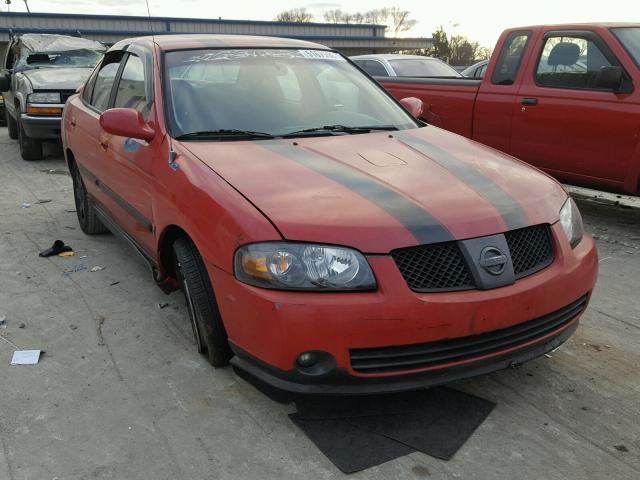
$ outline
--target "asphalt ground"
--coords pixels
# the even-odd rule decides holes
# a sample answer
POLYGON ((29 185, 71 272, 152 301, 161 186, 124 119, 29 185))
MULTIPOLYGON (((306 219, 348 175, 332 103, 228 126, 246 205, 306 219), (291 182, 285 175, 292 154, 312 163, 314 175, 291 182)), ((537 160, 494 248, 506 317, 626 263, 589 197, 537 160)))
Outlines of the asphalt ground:
MULTIPOLYGON (((213 369, 196 352, 181 295, 166 296, 153 284, 148 269, 130 249, 111 235, 87 237, 80 231, 74 211, 71 183, 58 147, 50 148, 46 160, 27 163, 20 158, 16 143, 0 128, 0 317, 6 316, 6 326, 0 328, 0 480, 143 479, 331 479, 344 477, 287 417, 294 407, 275 403, 236 376, 231 369, 213 369), (36 366, 8 366, 14 349, 41 349, 46 352, 36 366), (76 257, 40 259, 37 254, 58 238, 75 247, 76 257), (97 265, 105 269, 90 272, 97 265)), ((587 229, 596 236, 600 257, 600 277, 593 299, 575 335, 556 352, 515 369, 459 383, 457 388, 497 402, 497 407, 450 462, 415 453, 350 476, 354 479, 424 478, 437 479, 640 479, 640 210, 624 202, 602 202, 588 193, 577 196, 587 229)))

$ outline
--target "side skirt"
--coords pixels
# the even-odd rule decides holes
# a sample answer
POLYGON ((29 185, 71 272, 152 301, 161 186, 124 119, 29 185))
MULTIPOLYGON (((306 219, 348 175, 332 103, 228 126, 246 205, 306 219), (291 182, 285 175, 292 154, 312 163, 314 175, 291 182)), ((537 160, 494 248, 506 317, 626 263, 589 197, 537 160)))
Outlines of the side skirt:
POLYGON ((162 276, 157 262, 151 254, 142 247, 128 234, 105 212, 94 202, 93 206, 100 220, 113 234, 121 239, 129 246, 135 250, 149 267, 154 281, 159 288, 166 294, 169 294, 179 289, 174 279, 162 276))

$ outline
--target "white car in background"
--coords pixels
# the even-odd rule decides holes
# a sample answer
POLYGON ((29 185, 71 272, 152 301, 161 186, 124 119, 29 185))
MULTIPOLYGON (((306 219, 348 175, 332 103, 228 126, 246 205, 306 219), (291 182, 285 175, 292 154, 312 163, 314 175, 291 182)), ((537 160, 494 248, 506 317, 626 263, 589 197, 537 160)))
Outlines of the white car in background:
POLYGON ((362 55, 349 57, 353 62, 371 76, 390 77, 461 77, 462 75, 446 63, 441 60, 436 58, 417 55, 387 54, 372 54, 370 55, 362 55))

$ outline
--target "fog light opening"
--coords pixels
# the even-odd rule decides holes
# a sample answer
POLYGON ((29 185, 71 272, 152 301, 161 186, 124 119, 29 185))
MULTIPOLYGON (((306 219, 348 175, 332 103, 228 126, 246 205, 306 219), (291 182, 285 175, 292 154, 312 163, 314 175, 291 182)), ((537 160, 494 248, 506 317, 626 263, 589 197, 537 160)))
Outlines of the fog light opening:
POLYGON ((298 356, 297 361, 298 366, 304 368, 308 368, 314 366, 318 360, 318 355, 314 352, 304 352, 298 356))

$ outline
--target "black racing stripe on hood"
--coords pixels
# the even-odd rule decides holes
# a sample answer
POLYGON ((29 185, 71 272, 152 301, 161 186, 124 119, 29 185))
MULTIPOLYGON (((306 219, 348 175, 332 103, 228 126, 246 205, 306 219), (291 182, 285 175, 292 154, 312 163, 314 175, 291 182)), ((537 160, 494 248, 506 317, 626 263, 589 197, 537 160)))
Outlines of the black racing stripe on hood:
POLYGON ((493 180, 467 163, 429 142, 414 136, 406 132, 395 132, 394 136, 400 141, 411 148, 425 155, 446 169, 490 202, 499 213, 507 226, 511 230, 530 226, 530 221, 520 204, 507 193, 493 180))
POLYGON ((260 144, 275 153, 295 161, 316 172, 342 185, 370 201, 385 211, 403 225, 417 240, 421 244, 428 244, 449 241, 454 239, 450 232, 436 219, 422 208, 396 191, 387 187, 373 178, 335 160, 299 147, 286 143, 260 142, 260 144))

